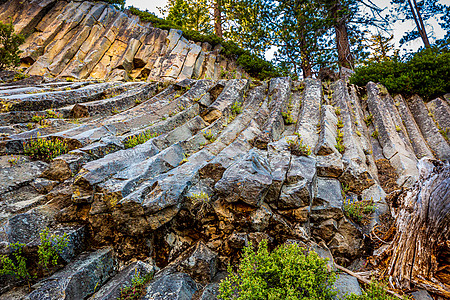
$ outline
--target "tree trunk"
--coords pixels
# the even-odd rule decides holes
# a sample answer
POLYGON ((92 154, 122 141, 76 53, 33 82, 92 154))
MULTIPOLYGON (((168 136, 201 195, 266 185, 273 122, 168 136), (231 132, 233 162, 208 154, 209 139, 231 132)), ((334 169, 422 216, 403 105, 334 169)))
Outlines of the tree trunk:
POLYGON ((408 0, 408 3, 414 19, 416 26, 421 37, 426 48, 429 48, 430 46, 429 40, 427 35, 425 25, 424 27, 423 19, 420 13, 416 0, 414 0, 414 7, 410 0, 408 0))
POLYGON ((450 164, 424 158, 418 163, 420 178, 413 188, 400 195, 400 205, 398 209, 395 223, 397 231, 388 251, 391 255, 388 266, 389 281, 396 287, 402 289, 411 289, 414 285, 445 297, 450 297, 450 240, 450 164))
POLYGON ((215 33, 217 36, 222 38, 223 37, 222 26, 221 9, 221 5, 220 0, 215 0, 214 3, 214 23, 215 33))
POLYGON ((338 54, 338 59, 340 67, 345 67, 351 69, 353 68, 353 57, 350 50, 350 45, 348 37, 348 33, 346 24, 345 17, 341 15, 342 7, 338 1, 332 8, 332 14, 335 22, 334 26, 336 38, 336 46, 338 54))

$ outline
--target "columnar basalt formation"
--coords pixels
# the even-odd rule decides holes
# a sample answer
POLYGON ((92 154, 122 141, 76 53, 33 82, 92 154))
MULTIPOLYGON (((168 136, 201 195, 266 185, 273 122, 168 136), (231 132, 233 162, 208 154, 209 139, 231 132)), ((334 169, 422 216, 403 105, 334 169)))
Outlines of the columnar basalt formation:
MULTIPOLYGON (((23 58, 29 65, 28 74, 46 74, 0 85, 0 253, 9 254, 11 243, 24 243, 31 270, 37 266, 31 262, 36 255, 40 232, 47 228, 54 234, 68 234, 68 245, 62 255, 58 269, 39 277, 31 287, 11 276, 0 276, 0 299, 117 299, 123 286, 129 286, 134 274, 157 273, 148 284, 143 299, 214 299, 228 263, 236 264, 241 249, 250 242, 256 244, 265 238, 272 247, 287 242, 300 243, 337 263, 348 266, 358 265, 362 255, 372 255, 368 239, 390 211, 386 198, 393 198, 399 189, 412 187, 420 177, 416 164, 421 158, 448 160, 450 149, 448 137, 449 97, 439 98, 427 103, 418 96, 392 98, 382 86, 371 82, 364 88, 351 86, 342 78, 330 83, 311 78, 300 82, 285 78, 273 78, 264 82, 245 79, 216 80, 217 54, 185 40, 179 31, 168 32, 147 26, 101 2, 55 1, 11 1, 2 4, 0 20, 11 14, 17 30, 30 34, 24 46, 23 58), (37 139, 67 142, 68 152, 50 160, 34 160, 25 155, 25 145, 37 139), (86 80, 82 78, 119 78, 122 71, 146 73, 150 79, 171 78, 177 82, 134 82, 86 80), (367 200, 374 206, 366 223, 349 216, 346 205, 367 200), (49 82, 49 74, 79 78, 75 82, 56 79, 49 82), (211 78, 191 79, 192 75, 211 78)), ((360 292, 359 286, 352 290, 344 289, 355 284, 341 283, 341 291, 360 292)), ((343 277, 339 280, 357 280, 343 277)))
MULTIPOLYGON (((417 161, 424 156, 446 158, 449 145, 443 130, 449 108, 445 99, 437 99, 425 105, 420 97, 392 99, 379 85, 368 83, 366 96, 359 94, 342 80, 329 84, 314 80, 293 83, 290 78, 275 78, 264 82, 241 79, 216 81, 186 79, 170 85, 140 82, 54 82, 23 86, 20 81, 2 85, 0 90, 2 109, 0 116, 2 138, 1 142, 1 246, 5 254, 10 243, 21 242, 32 248, 40 231, 48 227, 53 232, 67 233, 70 238, 70 252, 65 257, 66 266, 51 277, 52 281, 33 286, 29 299, 36 299, 43 294, 59 295, 76 289, 79 299, 92 295, 94 299, 108 299, 105 295, 117 295, 120 287, 131 280, 133 270, 140 269, 149 271, 164 268, 148 287, 147 296, 175 289, 182 293, 211 293, 223 269, 247 243, 268 239, 273 246, 292 239, 333 255, 335 262, 348 265, 366 251, 365 239, 387 211, 386 194, 396 189, 413 185, 418 178, 417 161), (36 138, 66 141, 70 151, 49 161, 31 160, 24 155, 24 143, 36 138), (344 213, 347 202, 372 199, 376 209, 369 223, 360 224, 344 213), (94 289, 91 285, 74 288, 90 269, 95 269, 100 278, 89 278, 105 287, 94 289), (134 258, 145 259, 122 270, 114 277, 120 264, 134 258), (132 139, 144 134, 150 135, 143 143, 129 144, 132 139), (66 284, 65 277, 73 273, 80 278, 66 284), (309 147, 311 152, 299 153, 295 145, 309 147), (344 148, 338 151, 338 131, 342 137, 344 148), (419 114, 417 106, 431 110, 419 114), (286 122, 287 112, 294 120, 286 122), (112 260, 107 266, 99 261, 112 260)), ((21 283, 10 278, 2 277, 2 292, 19 293, 13 287, 21 283)))
POLYGON ((161 80, 178 81, 189 78, 206 78, 217 79, 221 73, 233 72, 234 76, 241 77, 244 72, 232 61, 220 55, 220 46, 212 49, 211 45, 187 40, 180 30, 164 30, 154 27, 149 23, 140 22, 139 17, 132 15, 127 10, 123 12, 104 2, 93 2, 74 0, 35 0, 31 1, 9 0, 0 6, 0 21, 12 21, 16 31, 26 36, 26 41, 21 47, 21 59, 26 70, 26 74, 60 78, 126 80, 132 78, 142 78, 148 80, 161 80))

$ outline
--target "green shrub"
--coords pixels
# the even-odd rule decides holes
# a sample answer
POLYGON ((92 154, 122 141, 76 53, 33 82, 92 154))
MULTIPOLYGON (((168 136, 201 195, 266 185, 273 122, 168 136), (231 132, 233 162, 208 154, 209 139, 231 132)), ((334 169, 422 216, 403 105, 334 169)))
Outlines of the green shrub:
POLYGON ((160 134, 156 133, 153 133, 149 130, 129 138, 125 141, 124 145, 126 149, 135 147, 136 146, 140 144, 142 144, 153 138, 158 136, 160 134))
POLYGON ((47 271, 52 266, 56 266, 59 257, 68 244, 68 238, 66 232, 62 237, 54 234, 50 234, 48 227, 40 233, 40 239, 41 243, 38 249, 39 264, 47 271))
POLYGON ((17 67, 20 63, 20 59, 19 55, 21 52, 18 47, 24 42, 24 38, 22 35, 14 33, 14 27, 12 23, 13 22, 4 24, 5 23, 0 22, 0 69, 3 69, 13 67, 17 67))
POLYGON ((283 245, 270 252, 267 246, 267 240, 262 240, 257 251, 253 250, 252 245, 244 248, 243 255, 237 273, 233 273, 231 267, 228 268, 229 276, 220 283, 218 298, 225 300, 238 299, 242 300, 263 299, 288 299, 292 300, 301 299, 320 299, 324 300, 331 299, 337 294, 330 289, 335 280, 335 273, 327 271, 327 261, 319 257, 316 253, 312 251, 306 254, 304 249, 295 244, 283 245))
POLYGON ((293 155, 302 156, 307 156, 311 155, 312 151, 311 152, 311 147, 303 143, 303 139, 299 136, 297 141, 291 140, 290 139, 286 141, 288 144, 288 146, 290 151, 293 155))
MULTIPOLYGON (((68 238, 66 234, 60 236, 50 233, 48 228, 47 228, 40 232, 40 244, 38 247, 38 263, 47 272, 51 266, 55 266, 59 257, 62 252, 68 245, 68 238)), ((0 275, 8 275, 13 276, 20 280, 25 280, 29 282, 35 275, 31 275, 28 270, 27 261, 23 254, 23 250, 24 244, 18 242, 8 245, 12 253, 9 255, 0 255, 0 262, 1 266, 0 271, 0 275)))
POLYGON ((52 140, 43 138, 37 138, 23 143, 24 149, 24 154, 29 156, 34 159, 49 161, 58 156, 64 154, 68 152, 68 146, 66 142, 60 139, 56 138, 52 140))
POLYGON ((14 277, 19 280, 30 280, 31 276, 27 269, 26 260, 22 253, 22 248, 26 245, 18 242, 9 245, 10 250, 12 251, 11 255, 4 255, 0 256, 1 269, 0 270, 0 275, 9 275, 14 277))
POLYGON ((357 223, 364 224, 368 223, 372 214, 375 210, 374 202, 373 199, 367 200, 356 201, 352 201, 348 199, 345 199, 343 209, 345 215, 352 220, 357 223))
POLYGON ((231 109, 231 110, 234 115, 238 115, 239 114, 242 112, 242 104, 240 102, 236 101, 236 102, 232 104, 231 109))
POLYGON ((290 110, 286 111, 288 112, 281 112, 282 118, 283 116, 284 123, 285 125, 289 125, 294 124, 297 122, 293 119, 292 114, 290 110))
MULTIPOLYGON (((371 281, 365 288, 362 293, 362 295, 357 295, 353 294, 349 295, 344 299, 348 300, 398 300, 398 298, 394 296, 390 296, 386 291, 385 289, 385 285, 375 281, 371 281)), ((409 298, 405 297, 404 297, 405 300, 409 298)))
POLYGON ((335 146, 339 153, 343 154, 345 151, 345 147, 343 143, 343 139, 344 135, 342 131, 338 128, 337 131, 337 135, 335 139, 337 144, 335 146))
POLYGON ((120 290, 120 296, 119 300, 136 300, 140 299, 143 295, 145 290, 145 286, 153 277, 153 273, 149 273, 142 277, 138 271, 133 277, 131 281, 131 286, 129 286, 125 287, 120 290))
POLYGON ((425 49, 402 61, 398 58, 381 62, 370 62, 355 69, 355 73, 350 77, 350 82, 360 86, 364 86, 370 81, 383 84, 390 93, 406 95, 418 94, 426 99, 430 99, 437 96, 450 92, 450 82, 448 79, 450 75, 450 50, 434 48, 425 49))

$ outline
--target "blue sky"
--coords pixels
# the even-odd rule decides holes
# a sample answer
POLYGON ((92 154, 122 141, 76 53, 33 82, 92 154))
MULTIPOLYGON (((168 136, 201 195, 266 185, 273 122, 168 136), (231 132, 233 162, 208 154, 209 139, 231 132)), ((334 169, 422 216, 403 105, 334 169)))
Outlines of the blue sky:
MULTIPOLYGON (((147 9, 155 14, 160 15, 157 7, 163 7, 167 4, 167 0, 126 0, 127 5, 134 6, 144 10, 147 9)), ((400 47, 399 42, 405 31, 415 26, 413 21, 409 21, 402 23, 403 22, 398 22, 392 25, 393 32, 396 43, 396 48, 400 47)), ((427 27, 431 40, 434 40, 434 38, 442 38, 445 33, 440 28, 437 24, 437 20, 432 20, 427 23, 427 27)), ((416 50, 422 45, 422 41, 418 39, 414 41, 407 44, 402 47, 402 51, 412 50, 416 50)), ((381 7, 385 7, 389 5, 390 0, 376 0, 373 2, 381 7)), ((266 53, 266 58, 270 60, 273 56, 274 49, 266 53)), ((441 0, 442 4, 443 3, 449 4, 450 0, 441 0)))

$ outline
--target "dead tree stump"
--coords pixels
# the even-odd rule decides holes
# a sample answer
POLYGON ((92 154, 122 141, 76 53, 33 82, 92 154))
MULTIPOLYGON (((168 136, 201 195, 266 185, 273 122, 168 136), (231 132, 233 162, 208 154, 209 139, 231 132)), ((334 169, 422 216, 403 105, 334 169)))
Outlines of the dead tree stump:
POLYGON ((445 297, 450 297, 450 164, 428 159, 422 159, 418 164, 420 179, 413 187, 400 196, 400 206, 397 210, 395 223, 397 231, 388 251, 391 255, 388 265, 388 271, 390 283, 400 289, 410 289, 415 286, 445 297))

